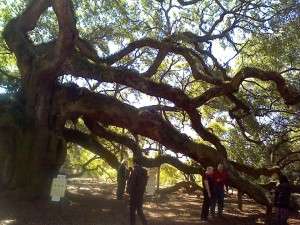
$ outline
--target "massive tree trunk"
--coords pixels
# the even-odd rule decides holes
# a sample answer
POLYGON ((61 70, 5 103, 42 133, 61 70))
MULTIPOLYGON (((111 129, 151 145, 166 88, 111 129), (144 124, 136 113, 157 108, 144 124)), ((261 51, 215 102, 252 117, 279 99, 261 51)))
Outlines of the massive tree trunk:
MULTIPOLYGON (((18 104, 21 116, 22 123, 14 122, 6 122, 0 123, 1 132, 3 133, 2 140, 0 144, 1 156, 5 162, 2 168, 2 182, 4 187, 26 196, 35 197, 43 197, 48 195, 51 179, 57 172, 64 160, 66 151, 65 142, 62 137, 62 133, 65 120, 61 117, 57 116, 57 110, 53 101, 53 97, 55 92, 56 79, 59 66, 67 55, 75 36, 72 32, 74 28, 74 24, 73 10, 70 1, 62 0, 55 0, 51 1, 53 7, 58 19, 60 32, 58 38, 55 42, 50 42, 47 48, 34 45, 32 41, 28 38, 28 32, 34 29, 40 16, 50 5, 50 1, 46 0, 37 0, 30 3, 21 15, 9 22, 5 28, 3 35, 10 50, 14 52, 21 77, 21 87, 19 92, 11 103, 10 109, 13 109, 14 104, 18 104), (9 134, 6 130, 10 130, 9 134)), ((5 110, 0 113, 6 114, 5 110)))
POLYGON ((2 166, 2 184, 10 190, 14 190, 23 195, 24 194, 31 197, 44 196, 49 195, 49 189, 51 178, 57 174, 58 170, 64 161, 66 150, 65 142, 62 137, 61 132, 63 125, 54 114, 51 89, 41 86, 35 92, 31 87, 30 91, 24 91, 26 97, 26 101, 24 105, 22 118, 23 124, 0 124, 1 140, 0 145, 1 157, 5 163, 2 166))
POLYGON ((16 191, 20 196, 24 194, 29 197, 44 197, 49 195, 49 188, 51 180, 57 173, 64 159, 65 149, 64 141, 52 132, 50 130, 46 130, 30 128, 26 128, 22 131, 18 130, 18 135, 9 137, 15 141, 12 145, 5 145, 5 148, 9 146, 9 152, 3 150, 3 145, 1 142, 1 158, 5 162, 2 168, 2 185, 9 190, 16 191))

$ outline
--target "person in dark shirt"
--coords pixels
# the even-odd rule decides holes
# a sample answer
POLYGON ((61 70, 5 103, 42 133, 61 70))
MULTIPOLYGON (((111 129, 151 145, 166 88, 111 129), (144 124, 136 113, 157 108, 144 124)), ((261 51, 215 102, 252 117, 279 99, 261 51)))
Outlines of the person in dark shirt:
POLYGON ((136 212, 144 225, 147 225, 147 222, 145 216, 143 212, 143 198, 145 191, 145 190, 147 183, 148 177, 146 169, 144 169, 134 158, 134 166, 129 178, 128 183, 128 191, 130 198, 129 198, 130 220, 130 225, 135 225, 135 218, 136 212))
POLYGON ((202 178, 203 186, 203 196, 204 196, 202 208, 201 215, 201 219, 204 223, 205 222, 208 220, 209 209, 211 205, 211 199, 212 199, 214 194, 213 191, 214 187, 213 186, 213 167, 209 166, 206 171, 202 178))
POLYGON ((286 176, 282 175, 280 176, 279 177, 279 185, 276 187, 275 192, 275 197, 274 202, 276 209, 276 225, 287 225, 289 206, 290 201, 291 189, 289 182, 286 176))
POLYGON ((132 167, 128 167, 128 177, 126 187, 126 193, 129 193, 128 187, 129 185, 129 178, 133 170, 133 168, 132 167))
POLYGON ((212 199, 211 212, 212 216, 216 215, 215 214, 216 203, 218 206, 218 215, 222 217, 224 205, 225 187, 225 185, 227 189, 228 185, 228 174, 226 170, 224 170, 224 168, 223 164, 219 163, 216 172, 215 170, 213 175, 214 185, 214 198, 212 199))
POLYGON ((128 180, 129 173, 127 167, 127 161, 123 161, 120 166, 117 173, 117 198, 118 200, 122 200, 124 195, 126 184, 127 178, 128 180))

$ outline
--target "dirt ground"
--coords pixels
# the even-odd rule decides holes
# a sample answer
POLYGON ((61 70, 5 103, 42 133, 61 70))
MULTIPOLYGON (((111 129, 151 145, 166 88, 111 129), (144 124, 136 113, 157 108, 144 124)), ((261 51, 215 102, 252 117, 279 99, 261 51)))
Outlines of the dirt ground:
MULTIPOLYGON (((68 192, 65 200, 59 204, 43 202, 38 202, 30 203, 22 201, 12 201, 4 198, 0 199, 0 224, 3 225, 96 225, 128 225, 128 212, 127 199, 121 201, 115 200, 115 185, 104 184, 96 182, 80 180, 68 186, 68 192)), ((149 225, 196 225, 201 224, 200 219, 200 213, 202 201, 201 194, 190 195, 180 191, 162 198, 151 198, 147 197, 144 207, 144 211, 149 222, 149 225)), ((248 199, 244 199, 243 211, 237 210, 236 196, 230 195, 226 198, 224 217, 220 218, 210 219, 209 225, 254 225, 263 224, 262 220, 264 209, 248 199)), ((289 220, 289 225, 300 225, 300 216, 296 214, 292 214, 289 220)))

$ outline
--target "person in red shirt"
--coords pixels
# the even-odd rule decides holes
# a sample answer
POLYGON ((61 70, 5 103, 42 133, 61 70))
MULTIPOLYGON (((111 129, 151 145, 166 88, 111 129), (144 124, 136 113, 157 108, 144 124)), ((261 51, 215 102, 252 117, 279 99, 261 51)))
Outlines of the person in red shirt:
POLYGON ((218 165, 217 170, 215 170, 213 174, 214 188, 214 197, 212 200, 211 211, 211 215, 214 216, 215 214, 215 210, 217 204, 218 206, 218 215, 221 216, 222 216, 223 212, 224 202, 225 193, 224 192, 225 187, 228 188, 228 174, 224 167, 222 163, 221 163, 219 164, 218 165))

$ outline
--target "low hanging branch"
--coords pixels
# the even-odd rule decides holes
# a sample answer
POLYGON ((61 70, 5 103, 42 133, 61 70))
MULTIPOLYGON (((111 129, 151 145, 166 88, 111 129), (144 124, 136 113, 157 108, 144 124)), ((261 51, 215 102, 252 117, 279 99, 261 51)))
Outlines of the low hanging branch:
MULTIPOLYGON (((109 132, 99 125, 96 121, 102 121, 102 112, 104 118, 103 122, 108 122, 112 116, 111 125, 123 126, 135 133, 150 137, 155 140, 159 140, 167 146, 174 150, 178 149, 177 151, 186 155, 194 159, 198 162, 201 161, 203 165, 215 165, 219 162, 225 159, 221 157, 218 159, 216 158, 219 154, 212 148, 203 144, 195 144, 184 135, 179 133, 157 114, 139 112, 138 110, 132 107, 128 107, 125 103, 117 102, 112 98, 98 94, 90 93, 82 89, 78 89, 77 91, 82 93, 87 92, 80 97, 76 103, 73 98, 75 108, 70 104, 66 107, 74 113, 80 111, 85 114, 89 114, 89 104, 98 105, 97 116, 96 111, 90 116, 85 118, 85 121, 88 128, 97 135, 122 144, 133 150, 138 157, 141 157, 141 151, 134 141, 127 137, 109 132), (103 105, 95 103, 98 101, 101 102, 106 102, 105 106, 107 106, 111 100, 114 107, 114 114, 110 113, 106 115, 106 109, 109 109, 103 105), (137 123, 142 123, 146 125, 137 126, 137 123), (207 154, 203 161, 200 159, 207 154), (174 141, 182 143, 177 145, 174 141), (167 135, 164 131, 170 131, 167 135), (208 161, 213 159, 217 161, 208 161), (147 133, 150 129, 150 134, 147 133), (81 107, 80 104, 84 104, 81 107), (82 108, 85 111, 81 111, 82 108)), ((262 175, 268 176, 279 171, 279 167, 258 169, 242 164, 231 162, 234 167, 240 171, 254 177, 262 175)), ((63 92, 67 90, 64 87, 63 92)), ((61 100, 64 98, 60 97, 58 98, 61 100)))
POLYGON ((175 157, 167 155, 160 155, 155 158, 147 158, 141 153, 143 152, 139 145, 133 140, 127 136, 123 135, 107 130, 97 123, 97 121, 94 121, 88 118, 85 118, 85 124, 96 136, 104 138, 110 141, 116 142, 123 145, 127 147, 132 151, 134 156, 143 166, 148 167, 158 167, 165 163, 173 166, 179 170, 187 174, 196 174, 203 173, 203 168, 199 167, 195 167, 187 165, 175 157))
POLYGON ((232 161, 229 162, 240 172, 245 173, 245 174, 254 178, 258 178, 261 176, 271 176, 275 174, 280 174, 280 168, 279 166, 275 166, 267 168, 256 168, 243 164, 232 161))
POLYGON ((117 169, 118 169, 121 164, 118 160, 117 157, 104 147, 96 140, 92 137, 91 136, 79 131, 65 128, 63 133, 65 141, 75 143, 92 152, 97 155, 102 159, 106 161, 112 168, 117 169))
POLYGON ((69 179, 70 178, 81 177, 84 173, 94 171, 98 169, 98 165, 96 168, 88 168, 89 164, 90 164, 94 161, 101 158, 96 155, 95 155, 86 162, 84 164, 80 165, 81 169, 80 172, 73 174, 69 174, 67 175, 69 179))
POLYGON ((198 190, 202 191, 202 188, 195 183, 193 182, 185 181, 181 181, 172 186, 161 189, 157 191, 156 190, 156 194, 160 195, 161 196, 167 195, 175 192, 181 189, 185 189, 188 193, 194 192, 194 191, 198 190))
POLYGON ((165 146, 177 152, 186 154, 188 156, 195 159, 205 165, 211 161, 211 164, 217 164, 215 162, 222 161, 224 158, 213 148, 207 145, 199 143, 195 143, 186 135, 179 132, 162 118, 159 114, 146 111, 142 111, 132 106, 123 103, 111 97, 99 94, 92 93, 85 89, 78 89, 62 88, 60 92, 58 92, 57 101, 59 105, 63 106, 62 111, 65 114, 71 114, 73 113, 87 115, 93 119, 104 123, 126 128, 134 133, 149 137, 154 140, 164 143, 165 146), (74 95, 77 96, 74 100, 74 95), (72 103, 69 102, 72 98, 72 103))
MULTIPOLYGON (((157 167, 165 163, 171 165, 185 173, 190 174, 197 174, 202 173, 203 169, 195 167, 190 166, 185 164, 176 158, 171 156, 163 155, 159 157, 153 159, 142 156, 141 149, 131 139, 124 136, 106 131, 106 134, 102 134, 98 131, 94 133, 99 136, 108 140, 113 141, 125 145, 133 151, 135 157, 140 161, 142 165, 149 168, 153 167, 157 167)), ((75 143, 89 150, 104 160, 113 168, 117 170, 121 164, 118 161, 116 156, 104 147, 97 141, 92 137, 82 132, 76 130, 68 129, 64 129, 64 137, 67 142, 75 143)))
MULTIPOLYGON (((195 143, 185 135, 180 133, 156 113, 146 113, 126 104, 122 103, 111 97, 98 94, 92 93, 85 89, 72 89, 64 87, 57 93, 57 98, 58 104, 62 106, 62 112, 67 115, 72 113, 87 115, 94 120, 107 124, 123 127, 134 133, 149 137, 154 140, 158 141, 175 152, 181 153, 201 163, 201 165, 215 165, 224 159, 214 148, 200 143, 195 143), (71 102, 69 98, 73 99, 71 102)), ((238 187, 258 202, 269 205, 271 200, 266 195, 265 191, 260 187, 253 184, 240 176, 230 164, 226 164, 230 173, 230 179, 232 187, 238 187)))
POLYGON ((300 151, 292 151, 290 152, 285 154, 285 156, 284 156, 280 159, 277 161, 277 165, 281 165, 285 162, 284 161, 291 157, 299 154, 300 157, 300 151))

